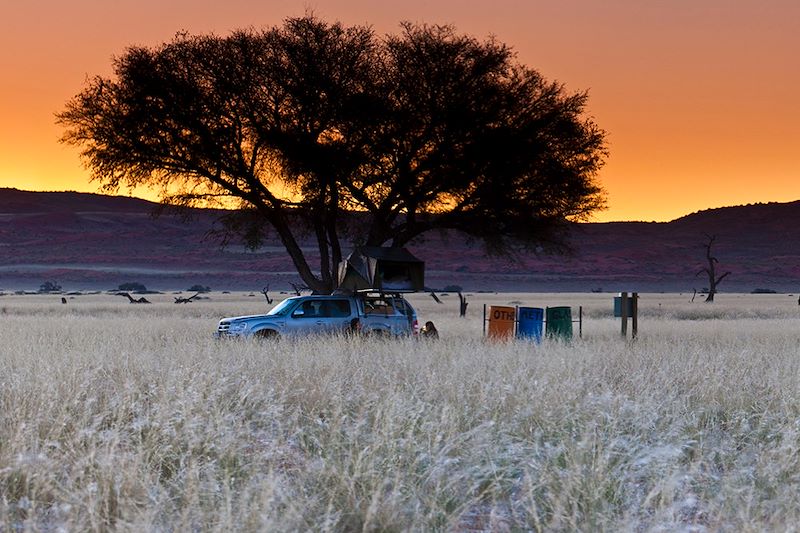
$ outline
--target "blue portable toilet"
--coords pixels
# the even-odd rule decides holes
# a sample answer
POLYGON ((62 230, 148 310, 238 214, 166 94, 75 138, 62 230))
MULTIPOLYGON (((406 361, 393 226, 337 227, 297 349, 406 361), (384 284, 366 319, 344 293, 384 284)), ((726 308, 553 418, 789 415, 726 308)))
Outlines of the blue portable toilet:
POLYGON ((517 338, 531 339, 538 343, 541 341, 543 330, 544 308, 519 307, 518 310, 518 321, 517 338))

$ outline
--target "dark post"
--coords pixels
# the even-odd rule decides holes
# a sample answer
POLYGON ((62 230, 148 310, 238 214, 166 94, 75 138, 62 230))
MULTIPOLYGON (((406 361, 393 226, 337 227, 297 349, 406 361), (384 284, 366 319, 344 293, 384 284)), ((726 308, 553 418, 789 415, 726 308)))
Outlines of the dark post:
POLYGON ((623 338, 627 338, 627 332, 628 310, 628 292, 620 292, 621 314, 621 334, 623 338))
POLYGON ((632 340, 637 338, 638 331, 638 293, 634 292, 632 295, 632 340))
POLYGON ((466 297, 460 292, 458 292, 460 307, 460 317, 465 317, 468 304, 466 297))

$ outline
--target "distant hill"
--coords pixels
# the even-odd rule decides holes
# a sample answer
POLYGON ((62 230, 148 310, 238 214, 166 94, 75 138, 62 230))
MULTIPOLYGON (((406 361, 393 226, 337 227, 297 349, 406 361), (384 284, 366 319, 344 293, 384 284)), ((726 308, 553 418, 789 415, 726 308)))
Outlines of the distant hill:
MULTIPOLYGON (((426 263, 428 285, 435 287, 457 284, 468 290, 595 291, 698 291, 708 283, 695 275, 703 266, 705 234, 716 235, 715 255, 720 259, 720 271, 731 270, 731 276, 719 287, 724 291, 748 292, 757 288, 789 292, 800 290, 800 202, 747 205, 701 211, 667 223, 622 222, 576 224, 570 237, 574 252, 568 256, 521 255, 516 261, 486 257, 480 247, 456 235, 431 234, 409 248, 426 263)), ((209 236, 219 212, 196 209, 188 221, 174 213, 153 216, 159 205, 136 198, 69 192, 31 192, 0 188, 0 290, 36 288, 47 279, 60 283, 65 289, 114 288, 123 282, 140 282, 154 289, 184 289, 197 283, 217 289, 259 289, 269 282, 272 287, 286 287, 298 278, 282 246, 275 240, 253 253, 239 246, 221 247, 218 239, 209 236)), ((313 242, 307 242, 306 249, 313 255, 313 242)))
POLYGON ((0 188, 0 213, 7 214, 21 214, 63 212, 89 212, 94 211, 109 212, 141 212, 153 209, 156 204, 138 198, 74 192, 32 192, 9 188, 0 188))

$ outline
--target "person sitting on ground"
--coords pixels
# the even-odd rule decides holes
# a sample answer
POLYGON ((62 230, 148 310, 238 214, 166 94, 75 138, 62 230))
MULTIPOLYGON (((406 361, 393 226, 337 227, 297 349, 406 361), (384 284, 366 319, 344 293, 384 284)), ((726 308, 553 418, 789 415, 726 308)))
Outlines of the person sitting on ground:
POLYGON ((432 321, 427 321, 421 331, 422 336, 427 338, 436 339, 439 337, 437 329, 432 321))

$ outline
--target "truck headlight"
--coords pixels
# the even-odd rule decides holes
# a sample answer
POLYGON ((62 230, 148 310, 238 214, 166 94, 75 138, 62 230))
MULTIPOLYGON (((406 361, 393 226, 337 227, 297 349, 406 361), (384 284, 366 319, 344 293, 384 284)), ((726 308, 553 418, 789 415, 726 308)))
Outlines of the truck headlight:
POLYGON ((248 326, 246 322, 235 322, 230 325, 229 332, 234 333, 240 333, 247 329, 247 325, 248 326))

